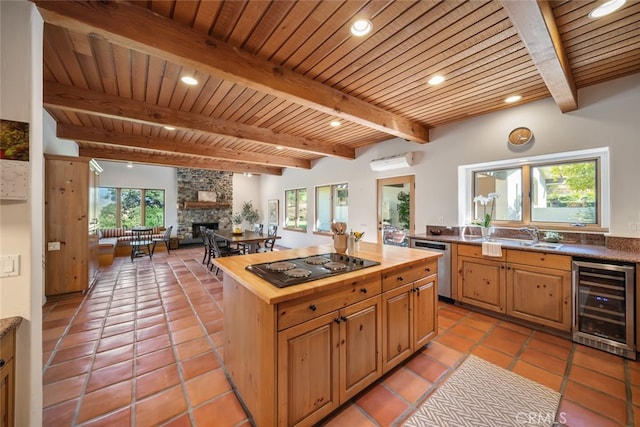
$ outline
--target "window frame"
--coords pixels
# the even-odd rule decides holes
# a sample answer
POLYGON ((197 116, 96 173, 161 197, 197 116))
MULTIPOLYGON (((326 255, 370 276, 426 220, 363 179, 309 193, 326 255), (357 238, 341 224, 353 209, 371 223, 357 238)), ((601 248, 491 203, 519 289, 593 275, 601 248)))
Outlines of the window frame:
POLYGON ((346 206, 348 216, 349 197, 348 192, 349 188, 347 182, 336 184, 328 184, 315 186, 315 204, 313 234, 331 235, 332 233, 331 229, 325 230, 318 230, 319 214, 318 212, 321 205, 319 198, 319 190, 328 188, 330 194, 329 201, 330 205, 328 208, 330 213, 329 224, 335 222, 335 214, 338 206, 346 206), (337 204, 343 202, 336 197, 337 190, 347 190, 346 202, 345 200, 346 205, 337 204))
POLYGON ((284 209, 285 215, 283 229, 293 231, 303 232, 307 232, 308 226, 308 210, 309 196, 307 188, 296 188, 285 190, 284 195, 284 209), (300 214, 300 203, 299 192, 303 190, 306 194, 307 211, 306 216, 306 223, 305 227, 300 227, 298 221, 300 214), (295 227, 291 227, 287 225, 289 222, 289 216, 288 193, 293 192, 295 193, 295 218, 293 222, 297 225, 295 227))
MULTIPOLYGON (((140 197, 141 203, 141 226, 146 226, 146 191, 159 191, 163 193, 163 221, 162 225, 156 225, 156 227, 166 227, 166 215, 167 211, 166 198, 166 190, 161 188, 144 188, 100 186, 98 188, 98 205, 99 205, 100 195, 100 191, 103 189, 112 189, 116 190, 116 224, 115 228, 123 228, 122 223, 122 190, 138 190, 142 193, 140 197)), ((97 216, 100 218, 102 208, 98 206, 97 216)), ((101 224, 99 228, 104 228, 101 224)))
POLYGON ((458 212, 459 224, 472 225, 474 208, 473 198, 475 193, 475 173, 493 170, 521 168, 523 184, 522 197, 522 221, 492 221, 493 226, 508 227, 536 226, 542 229, 573 230, 579 229, 585 231, 608 232, 610 225, 610 180, 609 147, 599 148, 521 158, 458 166, 458 173, 459 188, 458 195, 458 212), (565 222, 553 222, 531 221, 531 215, 530 189, 531 181, 530 171, 532 167, 547 166, 558 164, 572 163, 596 160, 596 197, 597 203, 596 214, 597 222, 593 224, 576 225, 565 222))

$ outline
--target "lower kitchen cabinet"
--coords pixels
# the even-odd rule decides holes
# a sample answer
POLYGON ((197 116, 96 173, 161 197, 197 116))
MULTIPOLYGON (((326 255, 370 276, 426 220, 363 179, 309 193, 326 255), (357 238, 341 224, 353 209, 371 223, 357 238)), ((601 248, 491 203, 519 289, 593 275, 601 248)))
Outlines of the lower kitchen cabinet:
POLYGON ((508 315, 542 325, 569 332, 571 325, 572 302, 571 297, 571 256, 552 254, 536 251, 527 251, 504 249, 501 257, 492 257, 482 256, 480 246, 458 245, 458 297, 461 302, 508 315))
POLYGON ((14 362, 15 350, 15 330, 11 330, 0 339, 0 425, 10 427, 14 426, 14 418, 15 372, 14 362))
POLYGON ((572 300, 571 295, 571 257, 561 255, 516 251, 509 251, 508 256, 509 262, 507 268, 507 282, 509 286, 509 295, 507 301, 507 314, 512 316, 543 325, 566 331, 571 331, 572 300), (512 258, 522 264, 511 262, 512 258), (555 268, 544 267, 545 265, 555 267, 555 268))
POLYGON ((460 301, 489 310, 504 313, 506 309, 506 266, 504 260, 505 256, 492 258, 481 255, 481 247, 466 245, 458 245, 458 297, 460 301))
POLYGON ((320 420, 374 381, 382 374, 381 351, 381 320, 380 297, 376 296, 303 323, 278 333, 278 397, 280 425, 309 425, 320 420))
POLYGON ((383 345, 383 371, 387 372, 430 341, 437 333, 437 317, 432 314, 437 311, 437 276, 433 275, 383 293, 382 298, 384 326, 383 345))

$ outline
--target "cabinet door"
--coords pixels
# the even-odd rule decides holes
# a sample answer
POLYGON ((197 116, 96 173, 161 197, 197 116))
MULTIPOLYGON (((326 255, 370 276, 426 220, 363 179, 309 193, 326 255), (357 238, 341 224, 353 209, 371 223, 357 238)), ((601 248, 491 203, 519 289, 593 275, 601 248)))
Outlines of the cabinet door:
POLYGON ((551 269, 513 264, 508 265, 508 280, 510 291, 507 314, 537 323, 568 331, 571 327, 571 276, 569 271, 551 269))
POLYGON ((412 288, 413 306, 413 310, 414 352, 426 344, 437 335, 437 280, 435 275, 415 283, 412 288))
POLYGON ((340 339, 338 322, 339 313, 335 311, 278 333, 278 417, 280 426, 309 425, 322 419, 339 406, 338 368, 340 339))
POLYGON ((384 293, 382 297, 384 330, 383 339, 383 368, 384 372, 388 371, 410 355, 413 351, 412 343, 413 331, 413 327, 411 307, 411 295, 414 287, 411 283, 384 293))
POLYGON ((340 403, 344 402, 366 387, 382 375, 381 332, 381 298, 377 296, 340 310, 340 403))
POLYGON ((459 287, 461 291, 459 296, 462 302, 467 303, 493 311, 504 313, 506 304, 506 284, 505 263, 499 261, 495 261, 465 257, 458 257, 458 263, 459 287))
POLYGON ((0 426, 5 427, 10 427, 14 426, 14 386, 15 382, 14 377, 14 363, 12 358, 0 368, 0 426))

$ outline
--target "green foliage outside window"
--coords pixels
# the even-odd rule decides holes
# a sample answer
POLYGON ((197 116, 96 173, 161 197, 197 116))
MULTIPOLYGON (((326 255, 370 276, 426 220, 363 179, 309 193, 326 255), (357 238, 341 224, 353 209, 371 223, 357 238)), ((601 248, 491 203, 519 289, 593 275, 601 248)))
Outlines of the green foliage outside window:
POLYGON ((101 228, 115 228, 119 227, 130 228, 141 225, 163 227, 165 222, 165 218, 164 207, 165 207, 164 190, 128 189, 101 187, 99 190, 99 222, 101 228))

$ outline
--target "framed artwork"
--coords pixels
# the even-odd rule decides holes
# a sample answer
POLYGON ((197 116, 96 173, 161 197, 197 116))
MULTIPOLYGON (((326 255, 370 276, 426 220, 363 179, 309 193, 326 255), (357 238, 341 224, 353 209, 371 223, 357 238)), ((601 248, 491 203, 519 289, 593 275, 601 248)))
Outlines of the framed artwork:
POLYGON ((17 200, 27 200, 29 191, 29 174, 30 170, 29 165, 29 123, 2 119, 0 122, 0 199, 17 200))
POLYGON ((275 199, 277 200, 269 200, 268 203, 268 224, 273 224, 277 225, 278 224, 279 212, 279 200, 275 199))

